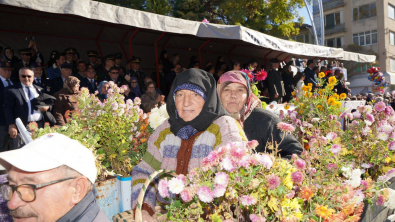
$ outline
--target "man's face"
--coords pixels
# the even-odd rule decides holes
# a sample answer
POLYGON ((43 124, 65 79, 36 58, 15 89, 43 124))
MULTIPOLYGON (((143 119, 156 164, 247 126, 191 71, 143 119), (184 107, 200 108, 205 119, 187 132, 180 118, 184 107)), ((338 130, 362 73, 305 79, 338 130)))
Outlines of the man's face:
MULTIPOLYGON (((256 69, 258 65, 256 62, 252 64, 250 64, 251 71, 256 70, 256 69)), ((278 64, 278 63, 277 62, 277 64, 278 64)))
POLYGON ((24 62, 29 62, 31 57, 31 54, 21 54, 21 57, 24 62))
POLYGON ((133 63, 132 64, 132 68, 135 70, 139 70, 140 67, 140 63, 135 63, 137 62, 133 63))
POLYGON ((73 53, 67 53, 66 56, 67 61, 72 62, 74 58, 74 57, 73 53))
POLYGON ((273 63, 272 66, 274 69, 278 69, 279 67, 279 63, 273 63))
POLYGON ((316 74, 320 73, 319 72, 319 69, 315 69, 314 72, 316 74))
MULTIPOLYGON (((43 222, 56 221, 68 212, 73 206, 70 201, 72 197, 72 188, 67 186, 71 181, 65 181, 54 184, 36 190, 36 197, 34 201, 28 202, 23 201, 16 192, 13 193, 10 200, 7 205, 10 211, 10 214, 13 218, 15 222, 43 222)), ((35 185, 49 182, 61 179, 63 179, 56 169, 40 172, 30 173, 32 172, 26 172, 12 166, 7 178, 10 185, 18 186, 24 184, 31 184, 35 185)))
POLYGON ((34 76, 34 77, 38 78, 42 76, 43 72, 42 68, 40 67, 36 68, 33 68, 34 76))
POLYGON ((94 64, 96 63, 97 57, 89 57, 88 60, 89 58, 89 63, 94 64))
POLYGON ((86 73, 86 76, 90 79, 94 79, 96 74, 95 70, 93 68, 89 68, 85 73, 86 73))
POLYGON ((19 74, 19 77, 22 84, 24 84, 26 86, 31 86, 34 80, 34 73, 30 70, 25 70, 23 71, 19 74))
POLYGON ((65 64, 66 59, 65 61, 65 56, 60 56, 58 60, 56 60, 57 66, 60 67, 64 62, 65 64))
POLYGON ((180 65, 176 65, 174 71, 175 69, 175 71, 177 74, 181 72, 182 71, 182 67, 180 65))
POLYGON ((82 73, 85 72, 86 68, 86 65, 83 63, 79 63, 77 67, 78 71, 82 73))
POLYGON ((106 60, 106 65, 104 65, 108 68, 110 68, 114 66, 114 60, 106 60))
POLYGON ((6 79, 10 79, 12 73, 12 69, 10 68, 0 68, 0 76, 1 76, 6 79))
POLYGON ((118 79, 119 75, 119 71, 117 70, 111 70, 113 71, 109 72, 109 74, 111 78, 111 79, 116 80, 118 79))
POLYGON ((118 58, 116 59, 115 60, 115 64, 118 66, 120 66, 122 62, 122 59, 118 58))
POLYGON ((68 68, 62 68, 61 71, 61 76, 64 78, 66 78, 72 75, 72 70, 68 68))

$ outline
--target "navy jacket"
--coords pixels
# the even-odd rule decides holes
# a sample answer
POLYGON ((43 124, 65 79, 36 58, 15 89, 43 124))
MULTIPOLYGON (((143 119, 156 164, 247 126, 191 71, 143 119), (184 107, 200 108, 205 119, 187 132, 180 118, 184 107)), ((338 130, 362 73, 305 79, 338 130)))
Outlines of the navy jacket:
POLYGON ((89 93, 91 94, 95 93, 96 90, 98 90, 98 83, 95 79, 94 82, 94 87, 92 87, 92 85, 88 79, 86 78, 82 79, 80 81, 80 85, 81 89, 83 87, 85 87, 89 89, 89 93))
POLYGON ((52 95, 57 92, 61 90, 63 87, 63 78, 61 76, 50 80, 49 83, 49 90, 46 91, 48 91, 50 95, 52 95))
POLYGON ((305 85, 308 85, 308 83, 312 83, 313 87, 312 86, 313 91, 316 87, 316 85, 318 82, 315 77, 315 74, 313 70, 308 67, 306 67, 304 71, 305 75, 305 79, 304 81, 305 85))
MULTIPOLYGON (((21 83, 20 83, 15 84, 15 85, 7 87, 4 91, 4 109, 6 122, 7 126, 12 125, 10 124, 15 124, 15 119, 19 117, 26 126, 28 124, 28 120, 29 110, 24 91, 21 83)), ((35 85, 33 85, 37 92, 41 95, 43 90, 42 88, 35 85)))

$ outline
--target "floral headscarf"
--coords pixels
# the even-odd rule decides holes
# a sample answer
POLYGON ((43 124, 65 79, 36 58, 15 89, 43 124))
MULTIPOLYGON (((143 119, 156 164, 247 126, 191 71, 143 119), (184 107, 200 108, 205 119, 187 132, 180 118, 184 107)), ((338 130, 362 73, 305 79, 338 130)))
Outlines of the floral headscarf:
POLYGON ((80 83, 80 80, 77 78, 73 76, 70 76, 66 78, 63 84, 63 88, 64 88, 71 94, 77 94, 79 91, 79 89, 76 89, 75 86, 80 83))

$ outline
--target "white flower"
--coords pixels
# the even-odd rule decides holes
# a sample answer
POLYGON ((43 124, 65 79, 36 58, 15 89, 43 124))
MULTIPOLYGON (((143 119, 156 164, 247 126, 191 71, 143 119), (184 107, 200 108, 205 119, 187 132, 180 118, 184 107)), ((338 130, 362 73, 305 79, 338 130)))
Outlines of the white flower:
POLYGON ((172 178, 169 182, 168 180, 168 185, 170 192, 172 192, 174 194, 179 194, 183 191, 185 186, 182 180, 181 180, 177 178, 172 178))
POLYGON ((389 208, 391 209, 395 209, 395 190, 388 188, 389 193, 388 197, 388 201, 384 203, 384 206, 389 208))
POLYGON ((371 126, 372 124, 372 122, 368 120, 364 120, 364 121, 366 125, 367 126, 371 126))
POLYGON ((356 203, 354 204, 356 205, 360 204, 364 199, 365 197, 364 193, 361 190, 357 190, 354 195, 352 202, 356 203))
POLYGON ((365 112, 367 113, 371 113, 372 111, 372 106, 368 105, 366 105, 365 108, 365 112))
POLYGON ((388 140, 389 135, 383 132, 379 132, 381 133, 378 133, 378 138, 384 141, 388 140))
POLYGON ((354 188, 355 188, 359 186, 360 186, 361 182, 361 175, 362 173, 360 169, 356 169, 351 172, 351 176, 349 177, 350 179, 345 181, 346 183, 350 185, 354 188))
POLYGON ((169 118, 168 111, 167 113, 166 105, 162 105, 159 109, 159 111, 160 115, 167 119, 169 118))
POLYGON ((312 117, 311 122, 315 123, 320 121, 320 118, 313 118, 312 117))
POLYGON ((343 173, 343 174, 346 178, 350 178, 351 174, 351 172, 352 168, 349 166, 344 166, 346 167, 342 167, 341 170, 343 173))
POLYGON ((143 119, 145 120, 147 118, 147 114, 145 113, 144 112, 143 119))
POLYGON ((124 113, 124 109, 120 109, 118 113, 118 116, 122 116, 124 113))
POLYGON ((367 135, 369 134, 371 130, 370 127, 367 126, 363 128, 362 131, 362 135, 366 136, 367 135))
POLYGON ((130 135, 129 137, 129 141, 133 141, 133 137, 134 139, 133 135, 130 135))
POLYGON ((151 113, 148 118, 149 118, 149 123, 151 128, 155 130, 158 126, 162 124, 166 119, 160 115, 159 114, 158 112, 153 112, 155 113, 151 113))
POLYGON ((265 166, 267 170, 268 169, 272 169, 271 168, 273 164, 273 161, 272 160, 268 155, 264 154, 254 154, 254 156, 253 156, 260 164, 265 166))
POLYGON ((153 107, 155 108, 152 108, 150 112, 152 113, 150 114, 154 113, 157 113, 158 111, 158 107, 153 107))
POLYGON ((395 220, 395 214, 391 215, 387 218, 387 219, 391 221, 392 222, 394 222, 395 220))

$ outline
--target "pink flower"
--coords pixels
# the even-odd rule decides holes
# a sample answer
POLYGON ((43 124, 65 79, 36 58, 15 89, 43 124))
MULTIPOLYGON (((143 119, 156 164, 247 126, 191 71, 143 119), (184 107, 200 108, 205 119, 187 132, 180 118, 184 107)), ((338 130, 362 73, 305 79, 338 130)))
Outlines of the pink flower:
POLYGON ((379 112, 380 112, 384 111, 386 106, 384 102, 377 102, 374 106, 375 110, 379 112))
POLYGON ((250 214, 250 215, 249 217, 252 222, 266 222, 266 218, 262 216, 259 216, 255 214, 250 214))
POLYGON ((230 152, 230 156, 235 160, 240 160, 246 153, 246 151, 244 147, 236 145, 234 145, 233 147, 232 145, 230 152))
POLYGON ((134 100, 134 104, 137 106, 139 106, 141 103, 141 99, 138 97, 137 96, 134 100))
POLYGON ((295 195, 295 191, 293 189, 291 192, 286 195, 287 200, 288 199, 292 199, 295 195))
POLYGON ((327 169, 330 171, 338 170, 337 169, 337 165, 334 163, 330 163, 327 165, 327 169))
POLYGON ((217 154, 219 157, 223 157, 227 152, 227 148, 223 146, 221 147, 220 147, 216 150, 217 154))
POLYGON ((265 168, 269 170, 273 165, 273 161, 270 157, 269 155, 265 154, 261 154, 256 153, 253 157, 258 161, 261 165, 265 166, 265 168))
POLYGON ((248 147, 250 147, 252 149, 256 148, 259 144, 257 140, 252 140, 247 143, 248 147))
POLYGON ((354 117, 354 118, 359 119, 361 117, 361 113, 359 112, 356 112, 352 113, 354 117))
POLYGON ((223 196, 224 195, 226 190, 226 186, 218 184, 218 186, 217 184, 213 191, 214 197, 218 198, 223 196))
POLYGON ((330 149, 331 152, 335 155, 337 155, 341 150, 341 149, 340 145, 336 144, 333 144, 330 149))
POLYGON ((379 206, 384 204, 385 202, 385 197, 382 195, 378 195, 376 205, 378 205, 379 206))
POLYGON ((271 189, 275 189, 279 186, 281 181, 279 177, 280 176, 274 175, 276 174, 271 174, 266 177, 266 181, 268 184, 268 188, 271 189))
POLYGON ((359 123, 357 121, 353 120, 352 123, 353 126, 356 127, 357 127, 359 123))
POLYGON ((241 198, 241 202, 243 206, 248 206, 255 205, 257 203, 257 199, 249 195, 242 195, 241 198))
POLYGON ((197 173, 195 169, 191 169, 189 173, 188 174, 188 178, 192 183, 197 175, 197 173))
POLYGON ((262 70, 256 73, 255 75, 255 79, 258 81, 262 81, 266 79, 267 77, 267 73, 263 68, 262 70))
POLYGON ((335 115, 331 115, 333 114, 329 115, 329 120, 336 120, 337 118, 337 116, 335 115))
POLYGON ((187 190, 183 190, 180 194, 181 197, 184 202, 189 202, 193 199, 192 198, 191 196, 187 190))
POLYGON ((363 133, 361 134, 365 136, 369 134, 371 130, 370 127, 367 126, 363 128, 361 133, 363 133))
POLYGON ((366 181, 365 180, 361 180, 361 185, 363 186, 363 190, 366 190, 368 187, 368 185, 366 181))
POLYGON ((384 132, 379 132, 377 136, 380 140, 387 141, 389 137, 389 135, 384 132))
POLYGON ((158 191, 161 197, 166 198, 170 197, 168 189, 168 183, 167 178, 160 180, 158 186, 158 191))
POLYGON ((385 115, 390 116, 394 115, 394 111, 392 107, 391 106, 387 106, 386 108, 385 106, 385 112, 384 110, 385 115))
POLYGON ((239 159, 238 165, 241 167, 247 168, 249 167, 251 163, 251 159, 249 155, 246 155, 242 157, 240 161, 239 159))
POLYGON ((234 161, 230 158, 229 157, 225 157, 222 161, 221 164, 222 168, 229 172, 231 172, 235 169, 235 165, 234 161))
POLYGON ((280 123, 277 123, 277 128, 281 130, 282 132, 289 133, 293 132, 295 129, 295 127, 293 125, 282 122, 278 122, 280 123))
POLYGON ((316 140, 318 139, 313 138, 311 139, 310 139, 309 143, 308 143, 310 148, 314 148, 316 145, 318 141, 316 140))
POLYGON ((291 178, 294 183, 300 183, 304 180, 304 176, 301 172, 297 171, 296 171, 291 174, 291 178))
POLYGON ((228 174, 227 174, 224 172, 220 172, 216 173, 216 175, 214 179, 214 182, 219 185, 227 186, 229 182, 229 178, 228 174))
POLYGON ((181 180, 186 186, 187 184, 187 179, 185 175, 181 174, 180 173, 177 177, 177 179, 181 180))
POLYGON ((395 141, 393 141, 388 144, 388 149, 392 151, 395 151, 395 141))
POLYGON ((197 194, 199 198, 202 202, 209 203, 213 201, 214 195, 212 191, 211 192, 210 188, 206 186, 203 186, 199 188, 197 194))
POLYGON ((311 174, 314 174, 318 171, 314 168, 309 167, 308 170, 311 174))
POLYGON ((322 145, 326 145, 328 143, 328 139, 327 138, 323 136, 319 136, 318 139, 321 144, 322 145))
POLYGON ((297 159, 295 162, 295 167, 300 170, 301 170, 305 169, 306 165, 306 162, 305 161, 301 159, 297 159))
POLYGON ((337 134, 333 132, 331 132, 327 134, 326 137, 329 141, 333 140, 337 138, 337 134))
POLYGON ((216 151, 211 151, 207 157, 205 159, 209 162, 217 162, 219 159, 218 155, 216 151))
POLYGON ((353 120, 354 115, 351 113, 347 113, 346 116, 347 119, 349 120, 353 120))
POLYGON ((371 121, 369 122, 373 123, 375 119, 373 115, 369 113, 367 113, 366 116, 368 121, 371 121))

